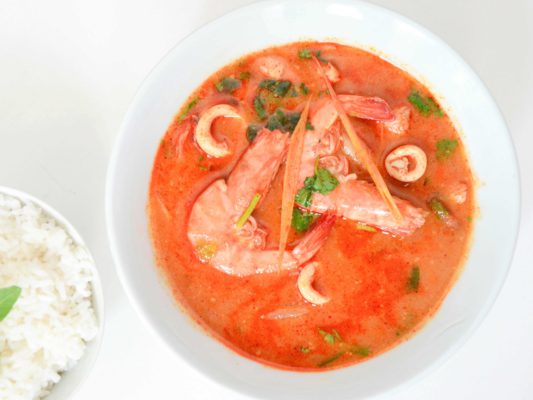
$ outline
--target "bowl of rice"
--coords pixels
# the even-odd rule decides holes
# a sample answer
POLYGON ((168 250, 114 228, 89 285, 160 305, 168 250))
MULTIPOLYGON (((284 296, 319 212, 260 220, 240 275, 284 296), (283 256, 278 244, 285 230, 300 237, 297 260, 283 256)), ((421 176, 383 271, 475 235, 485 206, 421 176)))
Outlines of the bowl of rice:
POLYGON ((102 289, 94 261, 81 237, 69 222, 55 210, 43 202, 25 193, 5 187, 0 187, 0 292, 17 292, 16 301, 5 310, 6 299, 0 299, 0 314, 7 313, 0 321, 0 399, 19 400, 64 400, 70 398, 88 374, 97 357, 101 341, 104 316, 102 289))

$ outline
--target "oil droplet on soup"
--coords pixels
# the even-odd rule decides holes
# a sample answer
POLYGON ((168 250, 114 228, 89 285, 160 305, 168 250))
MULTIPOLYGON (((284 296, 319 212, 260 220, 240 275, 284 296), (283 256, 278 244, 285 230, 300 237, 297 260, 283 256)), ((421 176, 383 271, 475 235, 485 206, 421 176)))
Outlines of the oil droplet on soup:
POLYGON ((460 136, 429 90, 405 72, 367 51, 334 43, 298 42, 246 55, 211 75, 186 101, 163 136, 153 165, 147 209, 156 261, 179 303, 205 328, 226 345, 245 356, 275 367, 303 370, 320 370, 353 364, 374 357, 410 337, 437 310, 457 276, 467 252, 475 206, 473 180, 460 136), (288 235, 287 245, 279 249, 280 235, 288 235), (310 110, 306 119, 301 115, 307 102, 310 110), (401 148, 417 150, 416 157, 401 148))

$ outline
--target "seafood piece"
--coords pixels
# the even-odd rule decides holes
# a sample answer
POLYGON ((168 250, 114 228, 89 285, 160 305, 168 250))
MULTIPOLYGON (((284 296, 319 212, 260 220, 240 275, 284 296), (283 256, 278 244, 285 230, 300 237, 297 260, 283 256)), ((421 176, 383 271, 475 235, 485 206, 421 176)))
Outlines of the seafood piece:
POLYGON ((175 122, 169 127, 169 131, 171 131, 171 139, 170 139, 172 147, 175 149, 175 153, 178 158, 183 154, 185 143, 186 140, 189 136, 194 130, 196 126, 198 119, 196 115, 190 115, 185 118, 181 121, 175 122))
POLYGON ((316 268, 320 264, 317 262, 310 262, 301 270, 297 280, 297 285, 301 295, 304 299, 313 304, 317 305, 321 305, 326 303, 330 301, 329 298, 321 294, 313 288, 312 284, 316 268))
POLYGON ((397 221, 381 197, 374 185, 365 181, 353 179, 344 179, 332 192, 325 195, 318 193, 313 194, 311 204, 307 209, 312 212, 321 214, 326 213, 333 213, 337 216, 371 225, 384 231, 399 235, 409 234, 424 224, 427 212, 413 206, 407 201, 399 198, 393 197, 403 217, 401 222, 397 221))
POLYGON ((219 104, 211 107, 202 113, 195 130, 195 140, 199 147, 208 155, 212 157, 218 158, 227 156, 231 153, 228 147, 227 143, 216 141, 211 134, 211 126, 214 120, 219 117, 230 118, 238 118, 242 120, 241 116, 234 107, 226 104, 219 104))
POLYGON ((340 81, 340 74, 339 72, 331 62, 328 62, 325 68, 324 68, 326 76, 331 83, 336 83, 340 81))
POLYGON ((219 179, 212 183, 201 193, 193 204, 188 223, 188 237, 198 256, 202 261, 230 275, 244 276, 255 274, 277 272, 279 267, 284 270, 294 269, 311 259, 326 240, 335 220, 335 216, 323 215, 293 249, 283 252, 280 267, 277 248, 265 249, 265 233, 251 216, 241 230, 236 227, 236 222, 248 207, 256 194, 260 194, 262 199, 268 191, 271 183, 287 151, 289 136, 278 130, 272 131, 263 128, 258 134, 254 141, 243 155, 227 179, 219 179), (245 234, 238 233, 245 228, 245 234))
POLYGON ((402 182, 413 182, 421 178, 425 173, 427 165, 427 158, 425 152, 419 147, 415 145, 410 144, 397 147, 388 154, 385 160, 385 167, 390 176, 402 182))
POLYGON ((351 116, 366 119, 380 121, 391 121, 394 119, 394 115, 386 101, 378 97, 371 97, 346 94, 338 94, 338 99, 346 113, 351 116))
POLYGON ((391 213, 374 185, 363 181, 356 180, 356 176, 351 174, 341 165, 346 161, 341 161, 345 156, 340 154, 340 131, 335 128, 335 122, 338 115, 331 101, 325 101, 318 105, 311 117, 311 123, 315 130, 306 131, 298 184, 302 187, 306 178, 314 175, 315 161, 319 158, 319 165, 329 169, 339 179, 339 184, 332 192, 325 195, 318 193, 313 194, 312 202, 307 211, 318 213, 333 213, 337 216, 364 223, 394 234, 409 234, 424 224, 426 212, 413 206, 409 202, 393 197, 403 217, 399 222, 391 213), (334 163, 332 157, 336 157, 340 161, 334 163))
POLYGON ((409 128, 410 108, 406 106, 404 106, 393 109, 392 112, 394 116, 392 120, 383 122, 385 129, 394 134, 401 135, 407 132, 409 128))

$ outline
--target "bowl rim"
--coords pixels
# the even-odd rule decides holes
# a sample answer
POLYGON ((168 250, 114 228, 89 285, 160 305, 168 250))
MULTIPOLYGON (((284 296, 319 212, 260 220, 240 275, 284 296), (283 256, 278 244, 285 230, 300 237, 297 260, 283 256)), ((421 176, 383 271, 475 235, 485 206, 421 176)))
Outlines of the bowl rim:
MULTIPOLYGON (((119 145, 126 135, 128 122, 134 114, 138 104, 155 73, 164 66, 165 62, 177 48, 199 32, 211 27, 220 21, 240 13, 289 3, 289 0, 262 0, 236 8, 220 16, 193 30, 176 43, 155 65, 141 82, 126 112, 114 143, 108 166, 105 195, 105 209, 109 242, 117 273, 129 300, 146 327, 176 356, 182 359, 208 379, 223 385, 229 389, 244 395, 265 398, 269 397, 234 384, 230 384, 207 371, 197 362, 182 354, 158 329, 143 309, 141 300, 136 296, 127 267, 121 263, 120 252, 116 243, 117 234, 112 215, 112 190, 118 165, 119 145)), ((502 267, 503 274, 501 279, 487 298, 483 307, 478 309, 471 325, 447 350, 442 352, 430 365, 399 384, 385 389, 371 396, 373 398, 396 393, 420 381, 444 365, 472 336, 479 327, 493 306, 506 280, 513 261, 520 229, 521 211, 521 183, 515 147, 504 116, 489 90, 474 69, 463 59, 461 55, 437 35, 419 23, 385 7, 359 0, 325 0, 324 3, 334 4, 338 3, 355 7, 361 6, 394 18, 403 22, 448 51, 475 80, 487 100, 498 112, 497 116, 501 121, 504 128, 502 134, 512 154, 512 159, 509 165, 516 175, 516 183, 514 196, 516 209, 515 228, 509 235, 512 239, 511 255, 502 267)), ((378 48, 377 51, 361 46, 365 50, 381 56, 378 48)), ((303 4, 312 3, 312 0, 292 0, 303 4)), ((411 76, 413 71, 408 71, 411 76)))
MULTIPOLYGON (((11 187, 0 185, 0 195, 6 195, 21 201, 24 204, 33 204, 40 208, 46 215, 54 220, 60 227, 66 231, 75 244, 82 247, 86 252, 92 262, 93 279, 91 283, 92 294, 91 301, 97 323, 98 329, 97 335, 91 341, 86 342, 86 346, 92 345, 92 359, 86 364, 84 372, 68 391, 66 399, 74 397, 81 389, 94 369, 100 354, 103 340, 105 325, 105 302, 102 284, 95 260, 91 252, 80 234, 70 221, 53 207, 44 201, 24 191, 11 187)), ((61 373, 61 380, 53 385, 49 394, 44 397, 43 400, 47 399, 54 395, 54 388, 62 383, 63 375, 68 375, 86 355, 86 347, 81 357, 72 368, 61 373)))

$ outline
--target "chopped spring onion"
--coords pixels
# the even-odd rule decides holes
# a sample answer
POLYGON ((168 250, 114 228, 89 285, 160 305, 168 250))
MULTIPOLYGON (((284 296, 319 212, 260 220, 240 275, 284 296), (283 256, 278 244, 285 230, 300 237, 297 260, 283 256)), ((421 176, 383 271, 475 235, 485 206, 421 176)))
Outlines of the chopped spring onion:
POLYGON ((409 291, 418 292, 419 285, 420 279, 420 268, 417 266, 415 266, 411 269, 407 284, 408 286, 409 291))
POLYGON ((340 352, 336 353, 330 357, 325 359, 317 365, 319 366, 317 367, 325 367, 334 362, 344 355, 346 353, 344 352, 340 352))
POLYGON ((429 206, 437 218, 443 220, 449 217, 449 212, 445 205, 436 197, 433 197, 429 202, 429 206))
POLYGON ((179 116, 178 115, 177 121, 180 122, 187 116, 190 111, 199 101, 200 100, 199 97, 195 97, 190 101, 179 116))
POLYGON ((244 225, 253 212, 259 201, 261 197, 261 194, 257 193, 253 196, 253 197, 250 203, 246 209, 240 217, 236 223, 236 225, 237 229, 241 229, 244 225))
POLYGON ((369 347, 356 346, 349 351, 353 354, 355 354, 364 357, 366 357, 370 355, 371 351, 369 347))
POLYGON ((342 342, 342 339, 339 333, 334 329, 330 332, 324 330, 319 328, 318 331, 319 333, 323 338, 325 342, 332 345, 333 344, 337 341, 342 342))

